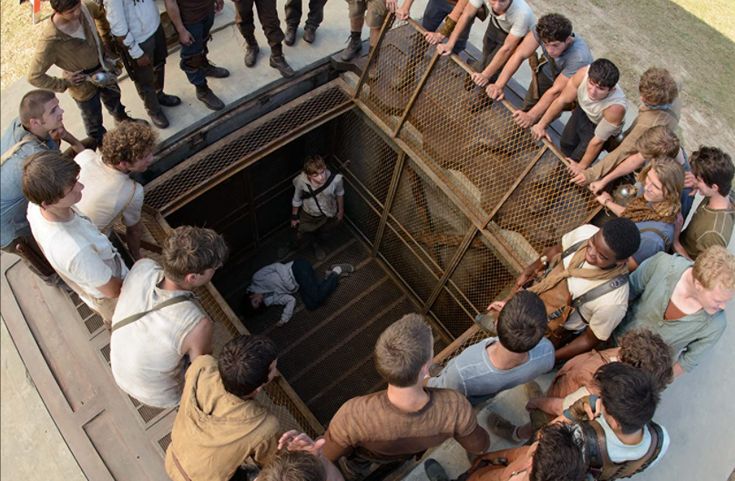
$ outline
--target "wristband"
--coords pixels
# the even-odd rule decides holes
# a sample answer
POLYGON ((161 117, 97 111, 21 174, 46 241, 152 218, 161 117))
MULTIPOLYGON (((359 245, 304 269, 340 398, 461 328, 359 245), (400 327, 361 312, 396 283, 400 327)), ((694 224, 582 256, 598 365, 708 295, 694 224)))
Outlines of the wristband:
POLYGON ((440 33, 446 37, 450 36, 456 25, 456 21, 447 16, 437 32, 440 33))

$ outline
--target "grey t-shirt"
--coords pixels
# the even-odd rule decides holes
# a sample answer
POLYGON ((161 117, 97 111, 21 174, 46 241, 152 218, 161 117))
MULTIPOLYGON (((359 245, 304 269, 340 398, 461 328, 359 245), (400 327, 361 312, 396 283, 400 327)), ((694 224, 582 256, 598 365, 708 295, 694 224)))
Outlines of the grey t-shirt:
POLYGON ((464 394, 473 402, 473 398, 480 398, 494 395, 502 391, 527 382, 552 369, 554 365, 554 347, 548 339, 544 338, 530 351, 527 362, 508 370, 497 369, 493 364, 487 353, 486 348, 498 341, 498 337, 490 337, 465 349, 461 354, 449 361, 438 377, 432 378, 428 381, 428 386, 432 387, 452 389, 464 394))
POLYGON ((594 59, 590 50, 583 38, 573 35, 573 41, 562 53, 558 58, 552 59, 544 47, 537 32, 537 27, 532 30, 535 38, 541 47, 544 55, 549 61, 544 64, 541 70, 548 78, 553 79, 557 78, 551 66, 552 60, 556 66, 556 75, 561 74, 570 79, 580 68, 590 65, 594 59))
POLYGON ((636 223, 641 235, 641 241, 639 249, 632 256, 639 266, 645 260, 657 253, 665 250, 667 242, 671 244, 674 233, 674 224, 657 221, 645 221, 636 223), (666 242, 657 232, 648 230, 649 229, 654 229, 661 233, 667 240, 666 242))
POLYGON ((489 0, 470 0, 470 4, 474 7, 479 9, 485 2, 490 13, 490 17, 489 21, 497 25, 502 31, 520 38, 524 37, 534 26, 536 22, 533 12, 525 0, 513 0, 507 11, 500 15, 495 14, 489 0))

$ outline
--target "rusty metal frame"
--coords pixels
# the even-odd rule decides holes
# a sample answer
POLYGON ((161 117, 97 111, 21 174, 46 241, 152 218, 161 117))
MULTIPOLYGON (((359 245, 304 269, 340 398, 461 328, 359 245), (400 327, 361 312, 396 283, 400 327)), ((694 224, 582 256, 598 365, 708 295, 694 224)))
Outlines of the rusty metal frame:
POLYGON ((395 13, 389 13, 386 17, 380 30, 376 45, 371 48, 368 60, 361 74, 353 96, 353 98, 358 98, 361 92, 362 88, 369 73, 370 68, 375 59, 385 37, 386 33, 390 30, 395 18, 395 13))
POLYGON ((394 168, 386 197, 385 204, 381 213, 379 224, 375 239, 373 243, 371 255, 375 256, 378 252, 379 246, 382 241, 389 214, 392 208, 402 173, 405 165, 406 155, 405 151, 400 150, 394 168))
MULTIPOLYGON (((438 50, 435 51, 426 70, 422 76, 410 98, 402 114, 398 124, 391 135, 393 138, 397 137, 416 101, 419 95, 422 91, 440 56, 438 50)), ((412 19, 411 22, 416 23, 412 19)))

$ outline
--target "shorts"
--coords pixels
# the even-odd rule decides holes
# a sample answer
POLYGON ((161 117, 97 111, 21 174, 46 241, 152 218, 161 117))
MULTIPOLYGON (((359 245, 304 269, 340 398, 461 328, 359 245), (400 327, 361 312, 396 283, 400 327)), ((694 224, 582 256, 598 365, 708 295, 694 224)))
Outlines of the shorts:
POLYGON ((359 18, 364 16, 365 22, 369 28, 380 28, 382 25, 388 13, 388 9, 384 0, 347 0, 350 18, 359 18))

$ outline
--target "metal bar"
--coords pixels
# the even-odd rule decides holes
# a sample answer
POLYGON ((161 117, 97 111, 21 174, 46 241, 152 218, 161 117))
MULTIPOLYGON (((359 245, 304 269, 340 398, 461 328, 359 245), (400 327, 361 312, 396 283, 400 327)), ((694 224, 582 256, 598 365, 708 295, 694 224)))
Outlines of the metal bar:
POLYGON ((356 99, 359 97, 362 88, 368 75, 369 70, 372 63, 377 56, 385 36, 393 22, 395 17, 395 13, 390 13, 386 17, 382 26, 375 46, 373 46, 368 57, 368 60, 364 69, 360 76, 353 98, 356 99))
POLYGON ((548 149, 547 147, 542 147, 540 151, 537 154, 529 163, 520 174, 515 181, 497 203, 488 216, 487 221, 483 223, 486 226, 494 217, 513 193, 515 192, 518 187, 528 175, 548 149))
POLYGON ((447 281, 451 276, 456 268, 459 264, 477 234, 478 230, 475 226, 471 225, 464 237, 455 254, 444 271, 435 288, 427 300, 425 308, 427 312, 436 300, 447 281))
POLYGON ((400 149, 396 162, 387 194, 385 204, 382 211, 378 227, 371 251, 371 256, 375 257, 377 253, 384 234, 385 228, 390 210, 393 204, 399 182, 404 168, 406 157, 406 153, 400 149))
POLYGON ((393 138, 397 137, 406 120, 418 97, 424 87, 440 56, 439 52, 435 48, 435 51, 426 70, 422 76, 417 86, 411 96, 406 106, 397 126, 391 135, 393 138))
POLYGON ((435 274, 434 270, 441 270, 434 260, 406 228, 391 215, 390 214, 390 219, 394 221, 395 227, 391 224, 388 225, 394 233, 400 238, 401 237, 401 233, 406 237, 407 241, 403 241, 403 244, 409 248, 414 255, 429 272, 438 280, 440 278, 435 274), (422 254, 431 261, 431 263, 427 263, 420 254, 422 254))
POLYGON ((336 155, 332 156, 337 160, 341 167, 343 172, 347 174, 345 177, 349 178, 350 182, 355 186, 359 186, 365 192, 368 197, 362 196, 366 201, 370 200, 382 208, 384 204, 371 192, 368 187, 364 185, 350 168, 348 163, 344 162, 336 155))

